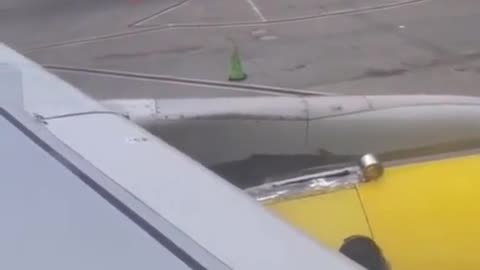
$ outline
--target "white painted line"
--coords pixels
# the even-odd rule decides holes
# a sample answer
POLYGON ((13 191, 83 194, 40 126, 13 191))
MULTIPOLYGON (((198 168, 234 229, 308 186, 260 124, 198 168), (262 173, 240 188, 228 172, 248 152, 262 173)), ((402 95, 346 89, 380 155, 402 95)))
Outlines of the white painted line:
POLYGON ((259 36, 267 34, 267 31, 264 29, 257 29, 259 30, 255 30, 251 32, 253 34, 251 35, 258 36, 259 36))
POLYGON ((153 14, 143 18, 129 25, 132 26, 139 26, 143 25, 148 22, 153 20, 163 15, 171 12, 191 2, 190 0, 183 0, 183 1, 172 5, 153 14))
POLYGON ((246 0, 251 7, 261 20, 262 22, 266 22, 267 21, 265 17, 263 15, 259 9, 253 1, 254 0, 246 0))
POLYGON ((272 35, 264 35, 266 36, 262 36, 261 35, 260 40, 265 41, 269 41, 278 39, 278 36, 272 35))

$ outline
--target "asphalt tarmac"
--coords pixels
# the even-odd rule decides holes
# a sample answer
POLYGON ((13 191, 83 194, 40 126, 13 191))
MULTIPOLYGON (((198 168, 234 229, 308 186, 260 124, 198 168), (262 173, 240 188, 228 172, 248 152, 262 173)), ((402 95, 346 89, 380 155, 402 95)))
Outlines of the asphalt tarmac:
POLYGON ((0 4, 0 40, 41 64, 97 99, 154 97, 159 98, 302 94, 319 91, 340 94, 442 94, 479 95, 480 69, 480 1, 476 0, 277 0, 101 0, 3 0, 0 4), (229 59, 234 46, 238 47, 248 79, 240 84, 228 82, 229 59))

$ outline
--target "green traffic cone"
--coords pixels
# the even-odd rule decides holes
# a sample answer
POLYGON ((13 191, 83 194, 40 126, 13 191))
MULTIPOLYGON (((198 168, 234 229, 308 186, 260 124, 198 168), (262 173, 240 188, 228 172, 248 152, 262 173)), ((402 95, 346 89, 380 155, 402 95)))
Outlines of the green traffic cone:
POLYGON ((246 79, 248 74, 244 73, 237 47, 236 49, 235 47, 230 60, 230 66, 229 81, 242 81, 246 79))

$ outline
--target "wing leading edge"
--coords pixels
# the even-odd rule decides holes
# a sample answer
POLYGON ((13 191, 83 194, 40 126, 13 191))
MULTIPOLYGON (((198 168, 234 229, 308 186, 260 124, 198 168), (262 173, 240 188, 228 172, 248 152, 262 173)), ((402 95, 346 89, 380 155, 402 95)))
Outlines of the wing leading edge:
MULTIPOLYGON (((177 150, 118 114, 103 107, 70 85, 44 70, 38 65, 5 46, 0 46, 0 60, 21 72, 24 108, 31 115, 38 116, 29 120, 37 128, 41 128, 57 140, 61 146, 73 151, 74 155, 108 180, 101 185, 115 187, 116 193, 107 189, 105 194, 123 202, 129 202, 127 209, 131 214, 141 213, 148 225, 170 235, 181 232, 181 236, 169 239, 175 244, 184 248, 186 253, 206 269, 298 269, 358 269, 351 261, 325 248, 278 219, 242 192, 177 150)), ((40 233, 34 223, 26 223, 25 231, 34 230, 40 233)), ((71 218, 56 212, 57 218, 65 223, 71 218)), ((62 202, 67 204, 73 201, 65 195, 62 202)), ((43 262, 56 259, 48 256, 43 262)), ((99 178, 93 181, 98 184, 102 183, 99 178)), ((94 248, 96 239, 89 244, 94 248)), ((141 269, 148 269, 148 265, 144 265, 141 269)), ((82 209, 91 214, 90 210, 82 209)))

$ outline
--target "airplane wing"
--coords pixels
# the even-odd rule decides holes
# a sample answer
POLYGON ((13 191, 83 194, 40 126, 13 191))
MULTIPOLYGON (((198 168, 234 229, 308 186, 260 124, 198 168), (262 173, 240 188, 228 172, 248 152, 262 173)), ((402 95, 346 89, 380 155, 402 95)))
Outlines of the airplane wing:
POLYGON ((3 166, 0 191, 0 211, 3 215, 0 235, 1 269, 10 269, 188 269, 360 269, 356 264, 323 246, 280 220, 239 190, 198 163, 119 114, 102 106, 73 87, 11 49, 0 44, 0 131, 0 161, 3 166))

